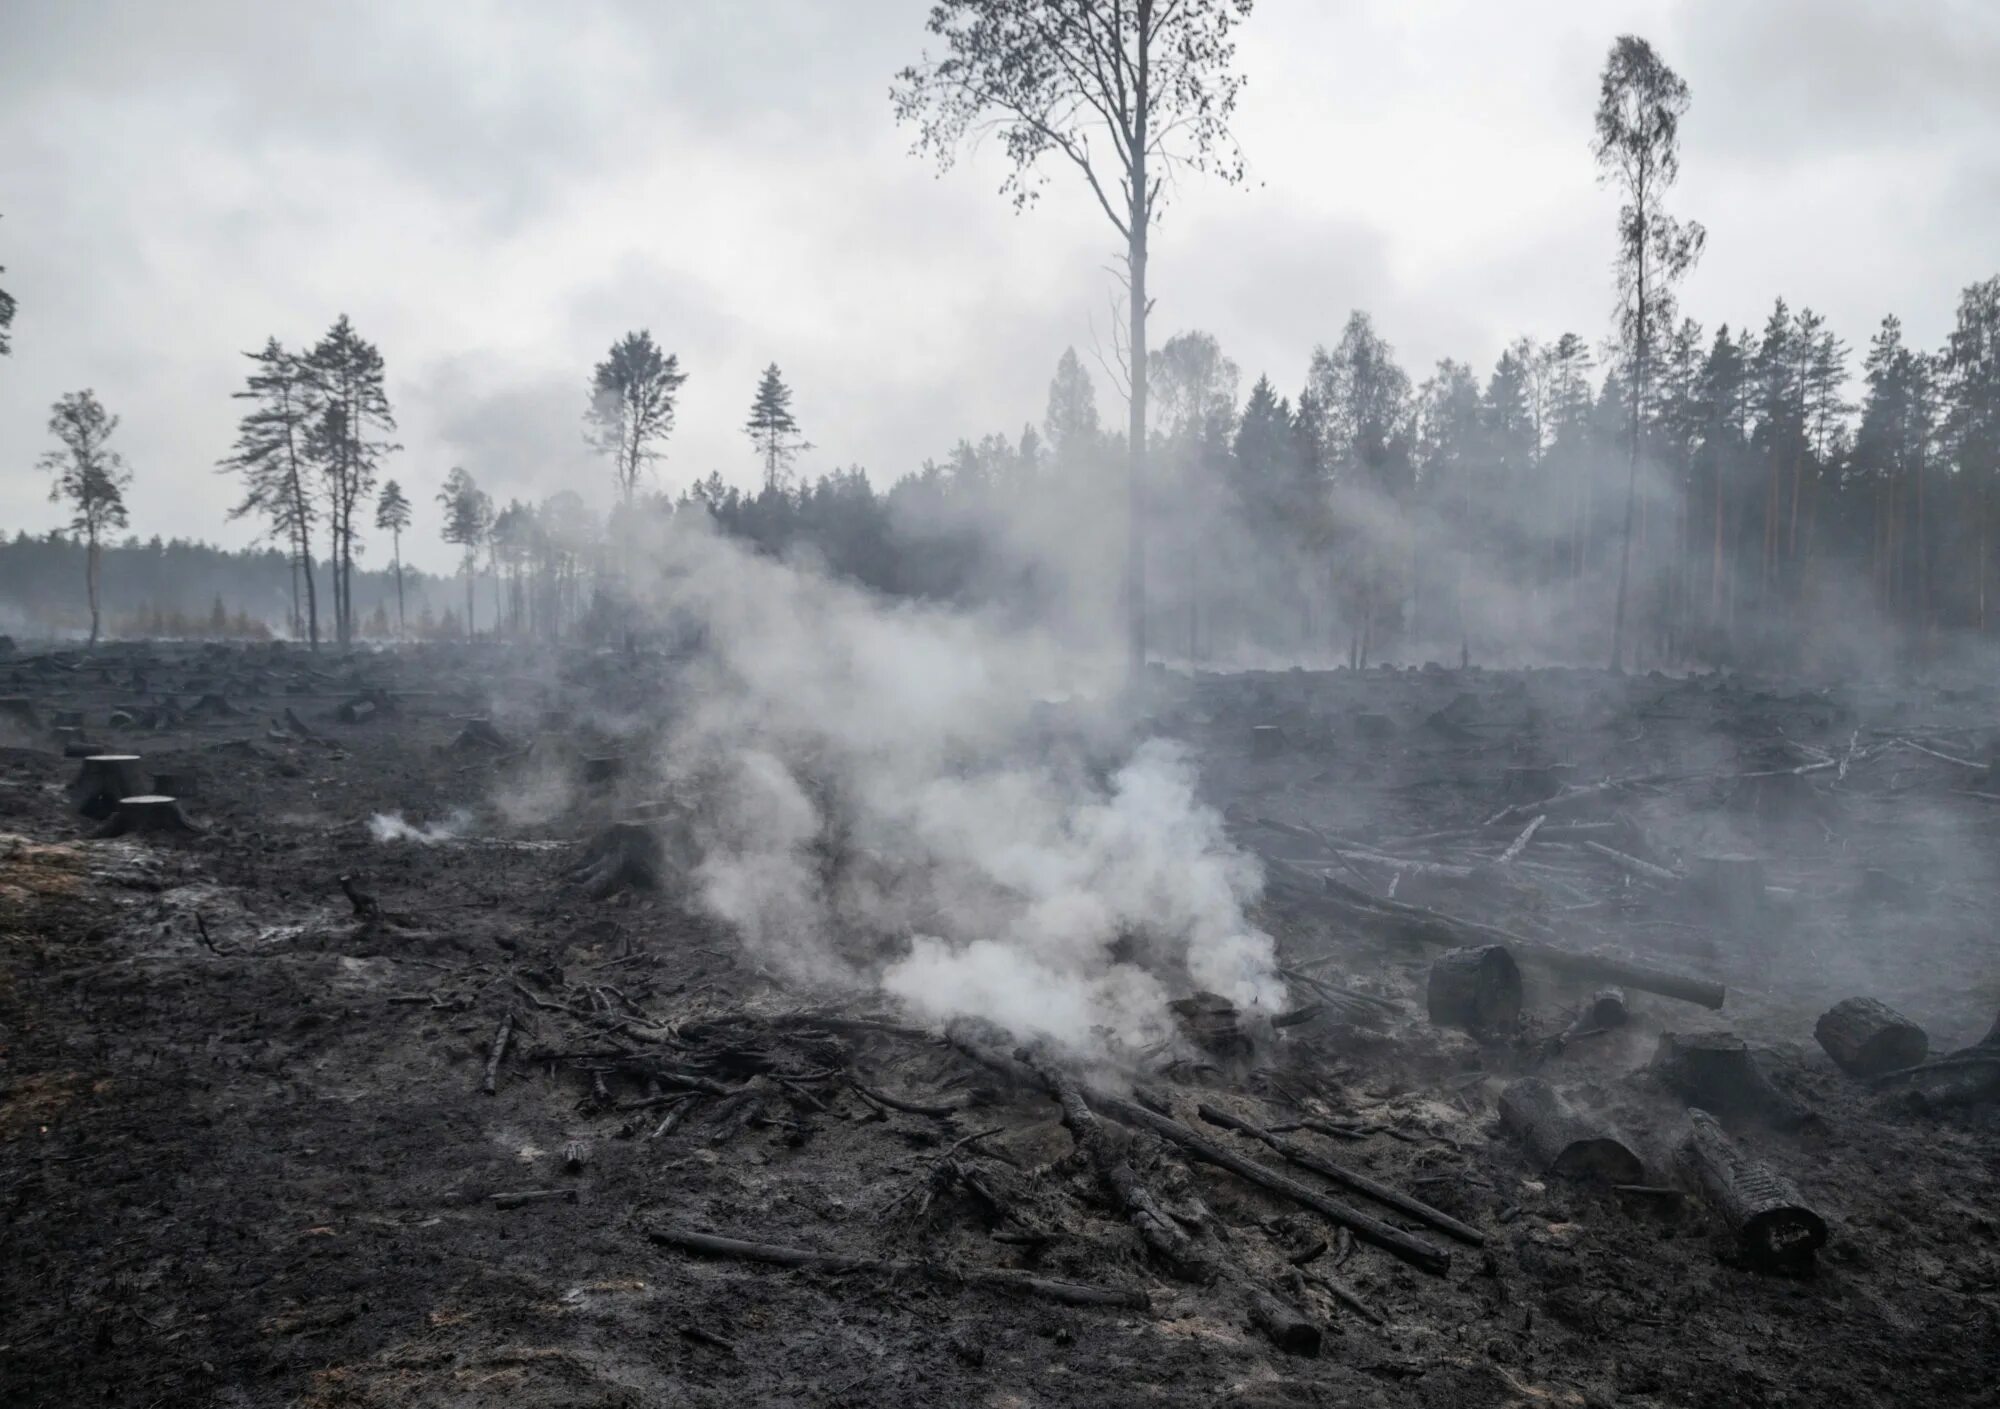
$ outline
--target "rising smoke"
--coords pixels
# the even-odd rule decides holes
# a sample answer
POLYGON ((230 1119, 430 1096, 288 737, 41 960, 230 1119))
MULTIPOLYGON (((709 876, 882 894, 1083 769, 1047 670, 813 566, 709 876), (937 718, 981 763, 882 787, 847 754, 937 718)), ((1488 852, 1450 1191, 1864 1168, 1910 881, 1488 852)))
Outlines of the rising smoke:
POLYGON ((669 792, 687 803, 700 857, 695 877, 700 905, 737 928, 758 960, 800 983, 882 990, 929 1020, 973 1016, 1102 1057, 1167 1035, 1166 999, 1195 986, 1252 1008, 1282 1001, 1272 940, 1245 916, 1262 883, 1258 864, 1227 841, 1219 816, 1196 799, 1193 765, 1178 745, 1131 729, 1114 705, 1117 670, 973 615, 931 606, 885 603, 823 574, 747 551, 682 515, 659 548, 653 594, 670 635, 690 652, 661 765, 669 792))

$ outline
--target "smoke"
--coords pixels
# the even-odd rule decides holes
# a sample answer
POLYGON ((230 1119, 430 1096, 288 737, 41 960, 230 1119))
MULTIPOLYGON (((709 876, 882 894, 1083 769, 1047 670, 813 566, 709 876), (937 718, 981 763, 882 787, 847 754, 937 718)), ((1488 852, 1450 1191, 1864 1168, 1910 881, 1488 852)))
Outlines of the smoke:
POLYGON ((973 1016, 1102 1056, 1167 1035, 1166 999, 1192 986, 1217 992, 1248 1008, 1281 1002, 1272 941, 1245 917, 1262 881, 1256 862, 1228 842, 1217 814, 1198 800, 1192 762, 1175 742, 1138 736, 1113 708, 1086 703, 1118 683, 1117 669, 961 611, 884 602, 820 574, 755 554, 717 537, 691 515, 678 518, 659 549, 657 599, 669 630, 691 654, 662 762, 665 788, 685 804, 701 859, 694 875, 700 903, 737 929, 758 959, 798 982, 885 991, 927 1019, 973 1016))
POLYGON ((367 828, 374 841, 381 843, 404 841, 425 845, 434 845, 456 840, 470 830, 473 822, 473 815, 468 809, 460 808, 454 810, 444 818, 419 828, 406 821, 400 811, 373 815, 368 819, 367 828))

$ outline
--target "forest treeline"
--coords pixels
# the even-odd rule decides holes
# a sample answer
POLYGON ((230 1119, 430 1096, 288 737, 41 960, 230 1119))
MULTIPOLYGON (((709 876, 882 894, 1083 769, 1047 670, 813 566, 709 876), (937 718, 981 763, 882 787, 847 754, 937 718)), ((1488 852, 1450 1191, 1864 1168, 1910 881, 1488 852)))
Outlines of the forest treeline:
MULTIPOLYGON (((1606 631, 1603 606, 1618 553, 1631 397, 1580 334, 1515 341, 1484 374, 1452 358, 1414 377, 1365 313, 1355 313, 1337 340, 1316 349, 1292 394, 1261 375, 1250 387, 1215 338, 1197 330, 1170 337, 1150 358, 1152 487, 1147 514, 1154 650, 1197 660, 1381 657, 1529 651, 1552 658, 1593 659, 1606 631)), ((1812 634, 1851 630, 1856 605, 1869 605, 1913 642, 1930 633, 1994 630, 1995 481, 2000 475, 2000 277, 1964 289, 1944 345, 1915 348, 1890 316, 1858 352, 1817 314, 1777 301, 1761 321, 1706 329, 1684 318, 1663 341, 1657 389, 1645 417, 1633 571, 1634 633, 1653 661, 1726 663, 1813 647, 1812 634)), ((459 584, 405 569, 407 635, 478 628, 528 636, 607 631, 620 534, 694 511, 764 552, 807 556, 884 594, 996 606, 1028 621, 1114 613, 1126 447, 1100 416, 1096 380, 1073 349, 1057 362, 1040 423, 967 440, 882 489, 859 466, 801 478, 791 468, 803 440, 776 367, 758 383, 752 439, 764 482, 744 490, 713 473, 673 494, 649 485, 659 442, 639 436, 610 514, 594 513, 574 489, 494 507, 463 468, 440 485, 448 536, 464 553, 459 584)), ((302 573, 286 545, 242 552, 131 538, 105 549, 104 590, 118 624, 154 608, 206 618, 216 598, 288 633, 302 573)), ((0 541, 4 602, 24 619, 53 622, 73 603, 82 549, 70 536, 0 541)), ((349 593, 359 636, 397 632, 394 572, 356 569, 349 593)), ((662 355, 639 375, 681 375, 662 355)))

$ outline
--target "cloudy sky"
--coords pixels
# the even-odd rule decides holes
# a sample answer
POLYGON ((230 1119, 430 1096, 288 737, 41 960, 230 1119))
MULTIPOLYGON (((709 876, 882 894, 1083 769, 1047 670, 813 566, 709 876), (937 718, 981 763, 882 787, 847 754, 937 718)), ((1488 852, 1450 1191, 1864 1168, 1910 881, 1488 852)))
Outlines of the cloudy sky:
MULTIPOLYGON (((0 34, 0 283, 20 299, 12 357, 0 361, 0 531, 56 523, 36 461, 51 399, 89 385, 122 417, 135 530, 244 542, 251 526, 223 522, 232 490, 211 468, 231 443, 244 348, 311 339, 344 310, 384 352, 405 448, 387 467, 419 504, 417 560, 446 564, 430 498, 451 465, 466 465, 499 499, 609 486, 579 432, 589 367, 628 328, 649 327, 691 375, 662 479, 670 490, 712 470, 747 484, 757 471, 741 426, 759 368, 775 359, 795 387, 813 470, 859 462, 884 484, 960 437, 1038 420, 1054 360, 1105 335, 1114 239, 1100 212, 1060 171, 1035 211, 1013 215, 988 158, 937 176, 891 121, 888 80, 922 49, 926 0, 348 0, 332 5, 283 0, 4 0, 0 34)), ((1709 225, 1711 243, 1684 302, 1703 323, 1761 321, 1775 295, 1822 310, 1857 347, 1891 310, 1923 344, 1941 341, 1959 288, 2000 267, 2000 3, 1956 0, 1259 0, 1238 56, 1249 81, 1236 127, 1252 167, 1245 187, 1184 184, 1155 242, 1156 334, 1206 327, 1245 370, 1296 388, 1311 349, 1365 307, 1417 376, 1446 354, 1486 366, 1512 336, 1605 331, 1614 197, 1596 186, 1588 145, 1597 71, 1615 33, 1646 34, 1694 89, 1676 209, 1709 225)))

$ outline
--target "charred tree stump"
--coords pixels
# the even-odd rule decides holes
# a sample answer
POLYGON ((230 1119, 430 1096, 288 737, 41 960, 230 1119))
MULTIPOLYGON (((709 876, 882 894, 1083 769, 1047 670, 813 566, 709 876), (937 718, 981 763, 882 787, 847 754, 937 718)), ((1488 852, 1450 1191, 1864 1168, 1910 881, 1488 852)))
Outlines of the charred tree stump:
POLYGON ((581 781, 590 786, 603 786, 616 780, 623 773, 623 758, 616 756, 594 756, 584 758, 580 761, 579 770, 581 781))
POLYGON ((1809 1207, 1786 1179, 1733 1144, 1710 1113, 1693 1107, 1689 1110, 1690 1132, 1676 1152, 1676 1162, 1690 1182, 1701 1191, 1738 1240, 1746 1264, 1764 1270, 1798 1270, 1810 1264, 1816 1250, 1826 1242, 1828 1234, 1824 1219, 1809 1207))
POLYGON ((195 834, 202 830, 183 813, 176 797, 155 794, 142 794, 120 799, 113 814, 94 835, 99 838, 114 838, 129 835, 195 834))
POLYGON ((43 727, 42 720, 31 699, 25 696, 0 697, 0 719, 9 720, 27 730, 38 731, 43 727))
POLYGON ((1922 1063, 1928 1055, 1929 1043, 1925 1031, 1876 999, 1860 997, 1843 1000, 1817 1019, 1815 1035, 1821 1046, 1842 1070, 1854 1076, 1867 1077, 1922 1063))
POLYGON ((1612 1184, 1637 1184, 1644 1180, 1643 1162, 1610 1127, 1576 1113, 1553 1087, 1539 1078, 1524 1078, 1505 1089, 1499 1098, 1501 1123, 1517 1135, 1543 1170, 1557 1175, 1612 1184))
POLYGON ((84 816, 96 820, 108 819, 116 812, 121 799, 145 795, 147 791, 139 769, 140 756, 128 754, 95 754, 85 758, 77 776, 70 786, 69 795, 76 810, 84 816))
POLYGON ((658 833, 652 827, 637 822, 618 822, 597 834, 588 845, 582 859, 566 873, 569 880, 582 886, 590 899, 605 899, 627 889, 659 890, 663 887, 665 868, 664 846, 658 833))
POLYGON ((221 693, 203 693, 187 712, 190 717, 219 719, 240 717, 244 711, 235 706, 221 693))
POLYGON ((1744 1041, 1731 1033, 1662 1034, 1651 1069, 1658 1080, 1690 1105, 1728 1117, 1762 1119, 1782 1129, 1796 1128, 1810 1117, 1807 1109, 1772 1083, 1744 1041))
POLYGON ((1437 957, 1430 966, 1426 996, 1430 1021, 1439 1026, 1460 1028, 1477 1036, 1504 1033, 1516 1023, 1522 1004, 1522 982, 1518 966, 1505 946, 1496 944, 1452 949, 1437 957))
POLYGON ((159 772, 153 774, 153 792, 181 798, 196 797, 196 786, 191 775, 178 772, 159 772))

